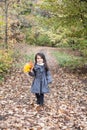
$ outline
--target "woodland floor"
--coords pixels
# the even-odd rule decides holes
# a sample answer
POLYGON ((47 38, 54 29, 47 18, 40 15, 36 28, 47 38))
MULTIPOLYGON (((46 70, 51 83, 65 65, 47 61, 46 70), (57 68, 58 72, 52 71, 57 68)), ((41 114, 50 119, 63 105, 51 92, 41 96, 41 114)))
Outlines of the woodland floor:
POLYGON ((60 68, 56 60, 51 54, 52 51, 56 51, 56 48, 42 47, 30 47, 27 45, 20 44, 20 47, 19 45, 14 49, 18 49, 21 55, 19 55, 19 59, 17 60, 16 61, 16 67, 14 62, 14 67, 11 73, 7 76, 6 75, 6 80, 4 81, 0 87, 0 130, 87 130, 87 76, 85 75, 81 75, 70 73, 65 72, 62 68, 60 68), (49 86, 50 88, 50 93, 45 95, 45 105, 42 107, 38 107, 35 102, 35 97, 34 95, 30 93, 30 87, 33 79, 27 75, 23 73, 23 63, 26 63, 26 60, 24 58, 24 54, 29 55, 33 52, 34 54, 38 52, 39 51, 45 53, 52 75, 53 79, 53 83, 49 86))

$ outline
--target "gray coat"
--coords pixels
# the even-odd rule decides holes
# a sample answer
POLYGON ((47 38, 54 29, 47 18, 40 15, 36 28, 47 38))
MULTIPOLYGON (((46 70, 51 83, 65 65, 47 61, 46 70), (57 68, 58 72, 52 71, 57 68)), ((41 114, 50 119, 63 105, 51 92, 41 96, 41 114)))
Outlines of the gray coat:
POLYGON ((30 74, 29 75, 34 77, 34 78, 31 88, 31 92, 34 93, 49 93, 49 89, 48 84, 52 82, 52 78, 50 72, 51 71, 48 71, 46 72, 44 65, 40 65, 36 64, 34 67, 33 71, 28 73, 30 74))

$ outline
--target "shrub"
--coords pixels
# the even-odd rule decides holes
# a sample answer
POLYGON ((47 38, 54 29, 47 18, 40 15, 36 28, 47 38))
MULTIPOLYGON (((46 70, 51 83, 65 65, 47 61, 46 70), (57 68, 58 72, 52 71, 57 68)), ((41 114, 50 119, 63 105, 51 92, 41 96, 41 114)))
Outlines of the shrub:
POLYGON ((36 43, 38 44, 36 45, 45 46, 51 46, 51 42, 49 38, 46 34, 40 34, 37 38, 36 43))
POLYGON ((58 64, 62 67, 69 67, 71 69, 75 69, 77 67, 81 67, 82 65, 82 58, 81 57, 77 57, 71 56, 68 54, 61 52, 53 52, 53 54, 56 58, 58 62, 58 64))
POLYGON ((68 38, 68 43, 70 47, 74 50, 79 50, 82 54, 83 56, 87 56, 87 40, 83 39, 71 38, 69 40, 68 38))
POLYGON ((12 60, 13 62, 12 56, 12 52, 10 51, 7 52, 6 50, 0 50, 0 80, 4 77, 5 73, 7 73, 12 65, 12 60))
POLYGON ((31 31, 31 28, 26 29, 26 33, 25 31, 26 35, 26 40, 25 38, 26 43, 31 44, 29 45, 34 45, 36 41, 34 32, 31 31))
POLYGON ((87 58, 87 40, 81 40, 79 43, 79 49, 85 58, 86 56, 87 58))

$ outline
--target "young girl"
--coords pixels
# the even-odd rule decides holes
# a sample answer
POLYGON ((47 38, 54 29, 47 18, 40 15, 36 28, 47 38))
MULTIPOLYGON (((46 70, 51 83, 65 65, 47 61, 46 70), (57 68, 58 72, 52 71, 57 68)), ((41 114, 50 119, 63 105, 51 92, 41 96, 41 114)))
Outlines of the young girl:
POLYGON ((35 62, 33 70, 32 69, 30 73, 29 71, 29 75, 34 77, 34 78, 31 88, 31 92, 35 94, 37 100, 37 104, 42 105, 44 104, 44 95, 45 93, 49 93, 49 89, 48 84, 52 82, 52 78, 49 70, 45 56, 43 53, 37 53, 35 56, 35 62))

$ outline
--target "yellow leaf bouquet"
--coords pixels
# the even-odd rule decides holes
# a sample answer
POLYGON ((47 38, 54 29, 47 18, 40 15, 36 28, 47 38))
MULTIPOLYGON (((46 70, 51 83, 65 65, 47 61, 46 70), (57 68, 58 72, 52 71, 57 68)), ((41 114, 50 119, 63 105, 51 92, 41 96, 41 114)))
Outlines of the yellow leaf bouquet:
POLYGON ((24 73, 30 72, 31 70, 32 68, 33 70, 33 66, 34 66, 32 62, 27 63, 25 64, 23 69, 24 73))

